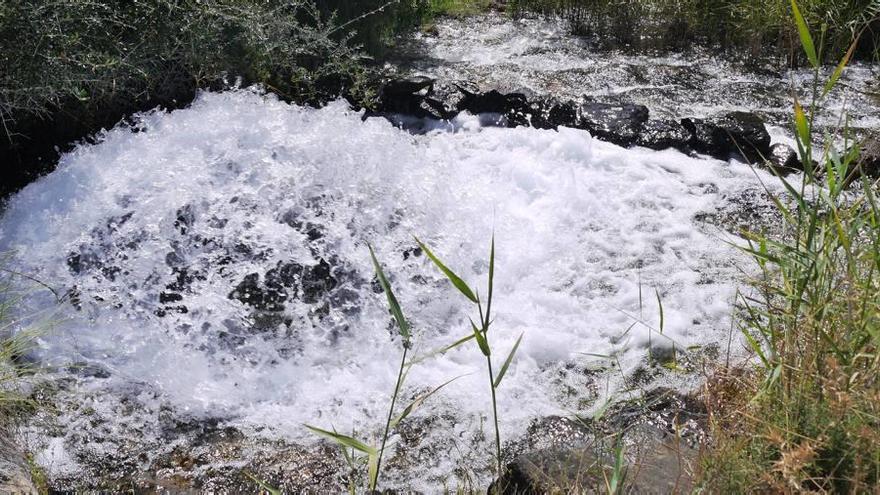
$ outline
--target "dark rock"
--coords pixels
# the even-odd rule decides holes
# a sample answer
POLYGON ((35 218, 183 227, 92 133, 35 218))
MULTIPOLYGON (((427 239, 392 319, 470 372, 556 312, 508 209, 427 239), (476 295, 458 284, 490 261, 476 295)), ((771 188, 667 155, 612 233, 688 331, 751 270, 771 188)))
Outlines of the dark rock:
POLYGON ((324 259, 320 259, 318 264, 304 269, 302 275, 302 281, 303 301, 312 304, 316 303, 337 286, 337 280, 333 277, 330 265, 324 259))
POLYGON ((649 120, 644 125, 642 130, 634 144, 656 150, 672 148, 687 152, 692 135, 682 123, 672 120, 649 120))
POLYGON ((429 90, 434 83, 434 79, 424 76, 413 76, 408 78, 392 79, 387 81, 380 87, 380 97, 385 98, 389 98, 413 95, 425 89, 429 90))
POLYGON ((766 162, 769 167, 781 175, 785 175, 803 170, 803 165, 799 159, 797 153, 790 146, 780 143, 776 143, 771 146, 766 162))
POLYGON ((443 81, 435 83, 424 100, 424 104, 443 119, 449 119, 453 118, 461 111, 462 103, 466 98, 469 92, 468 87, 468 83, 462 83, 443 81))
POLYGON ((258 310, 267 311, 281 311, 285 309, 284 303, 291 299, 300 297, 302 301, 308 304, 314 304, 324 301, 329 293, 338 286, 338 281, 333 275, 331 266, 322 257, 316 265, 310 266, 304 266, 296 262, 280 263, 274 268, 268 270, 262 280, 258 273, 252 273, 246 276, 229 295, 229 299, 235 299, 258 310))
POLYGON ((529 113, 529 103, 527 97, 522 93, 511 93, 505 94, 493 89, 487 92, 481 93, 474 93, 466 92, 465 98, 460 102, 460 110, 465 110, 473 114, 483 114, 487 113, 500 114, 511 117, 513 121, 510 125, 526 125, 528 122, 527 116, 529 113))
POLYGON ((575 127, 587 130, 596 138, 623 146, 627 146, 635 143, 649 117, 649 112, 646 106, 641 105, 625 104, 621 105, 593 102, 588 101, 580 105, 577 110, 577 121, 575 127))
POLYGON ((727 159, 731 157, 740 158, 750 162, 761 162, 765 156, 769 156, 771 139, 760 117, 752 113, 744 112, 732 112, 721 116, 703 120, 690 118, 683 119, 681 123, 692 135, 690 145, 696 151, 721 159, 727 159))
POLYGON ((860 150, 858 163, 856 168, 852 174, 852 180, 861 176, 865 176, 876 179, 880 177, 880 135, 875 134, 867 139, 862 145, 860 150))
POLYGON ((577 105, 572 101, 560 101, 554 98, 539 98, 530 101, 528 112, 530 117, 529 122, 531 126, 540 129, 556 129, 560 126, 569 127, 575 127, 577 123, 577 105))
POLYGON ((439 112, 431 106, 427 104, 425 98, 427 94, 431 92, 434 80, 423 76, 416 76, 407 78, 390 80, 385 82, 380 89, 376 112, 387 114, 399 114, 421 118, 442 118, 439 112))

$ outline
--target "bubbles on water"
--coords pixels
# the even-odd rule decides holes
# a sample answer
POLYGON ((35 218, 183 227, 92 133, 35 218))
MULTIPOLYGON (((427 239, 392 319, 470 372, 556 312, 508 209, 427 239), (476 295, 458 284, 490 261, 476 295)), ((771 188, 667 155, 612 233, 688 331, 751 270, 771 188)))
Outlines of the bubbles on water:
MULTIPOLYGON (((383 296, 375 286, 366 244, 372 242, 415 329, 416 354, 442 347, 467 334, 467 307, 417 250, 411 235, 419 235, 470 283, 484 291, 489 239, 494 230, 498 245, 493 346, 508 350, 521 332, 525 334, 516 362, 510 368, 499 399, 504 433, 516 438, 533 418, 593 408, 599 396, 622 388, 623 379, 644 364, 650 333, 656 343, 671 338, 681 347, 711 345, 726 338, 737 270, 723 231, 694 220, 755 185, 754 172, 743 164, 691 158, 674 151, 627 150, 591 139, 584 131, 487 128, 473 120, 415 137, 379 119, 363 120, 340 102, 319 110, 291 106, 249 91, 201 95, 189 109, 140 115, 138 134, 121 127, 105 133, 98 145, 82 146, 64 156, 58 169, 13 197, 0 223, 0 248, 18 251, 17 268, 78 295, 64 310, 66 321, 43 339, 41 357, 51 364, 80 363, 101 373, 75 374, 70 396, 88 397, 91 412, 66 410, 68 424, 80 424, 92 438, 126 438, 148 458, 183 434, 173 425, 208 420, 267 438, 312 443, 300 425, 305 422, 369 432, 377 427, 394 381, 399 349, 383 296), (585 373, 589 354, 615 354, 623 369, 601 374, 585 373), (664 323, 661 331, 654 291, 663 299, 664 323), (105 423, 91 427, 88 413, 101 415, 105 423)), ((461 375, 414 418, 441 417, 464 437, 475 438, 486 415, 481 353, 467 346, 425 362, 410 372, 406 395, 461 375)), ((437 453, 413 472, 402 468, 397 480, 416 485, 449 473, 452 461, 437 453)), ((75 455, 84 450, 81 431, 68 431, 63 446, 75 455)), ((466 443, 467 456, 478 457, 488 444, 479 439, 466 443)), ((47 306, 48 300, 35 298, 32 310, 47 306)))

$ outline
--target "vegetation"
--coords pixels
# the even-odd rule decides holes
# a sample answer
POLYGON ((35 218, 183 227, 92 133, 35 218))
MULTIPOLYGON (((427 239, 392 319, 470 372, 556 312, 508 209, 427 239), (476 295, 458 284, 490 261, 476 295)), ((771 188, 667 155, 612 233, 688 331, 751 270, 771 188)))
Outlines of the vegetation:
MULTIPOLYGON (((790 22, 789 3, 783 0, 645 0, 631 1, 609 0, 512 0, 511 8, 515 14, 534 12, 561 16, 568 20, 576 33, 590 35, 613 41, 617 45, 627 45, 638 48, 684 48, 696 42, 746 49, 752 55, 764 55, 767 47, 776 47, 779 55, 791 54, 798 38, 790 22)), ((826 43, 834 54, 844 51, 863 27, 868 26, 855 55, 871 56, 880 45, 880 0, 811 0, 802 2, 803 14, 808 25, 825 30, 826 43)))
MULTIPOLYGON (((827 81, 819 81, 817 72, 811 103, 805 107, 795 100, 795 128, 801 158, 806 165, 806 180, 798 186, 780 178, 792 201, 776 198, 776 204, 785 221, 782 233, 747 233, 749 244, 744 248, 760 270, 751 292, 740 299, 747 316, 742 332, 761 363, 756 370, 728 374, 710 382, 708 387, 715 443, 704 461, 703 484, 711 492, 734 493, 759 492, 808 492, 873 493, 880 484, 880 246, 880 209, 876 195, 877 183, 859 175, 859 147, 847 140, 839 147, 829 135, 820 160, 813 160, 811 140, 814 114, 848 62, 850 50, 827 81)), ((795 2, 791 3, 805 56, 816 69, 822 57, 820 44, 815 44, 795 2)))
POLYGON ((466 12, 482 4, 483 0, 153 0, 133 2, 118 0, 13 0, 0 3, 0 161, 6 168, 7 181, 0 184, 0 198, 53 166, 57 154, 55 148, 115 125, 127 115, 159 106, 173 108, 189 104, 198 89, 260 83, 284 99, 300 103, 318 104, 343 95, 356 105, 368 105, 374 97, 376 72, 368 62, 369 54, 379 54, 395 34, 414 27, 437 15, 466 12))

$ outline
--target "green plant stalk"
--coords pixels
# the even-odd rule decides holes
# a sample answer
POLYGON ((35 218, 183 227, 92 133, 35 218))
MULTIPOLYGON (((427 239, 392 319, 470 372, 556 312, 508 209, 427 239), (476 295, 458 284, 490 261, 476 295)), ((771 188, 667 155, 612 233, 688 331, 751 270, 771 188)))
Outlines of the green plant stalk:
POLYGON ((486 356, 491 394, 495 435, 496 456, 498 476, 502 476, 503 469, 501 453, 500 432, 497 408, 496 391, 496 387, 494 384, 494 377, 491 359, 491 356, 486 356))
MULTIPOLYGON (((406 365, 406 360, 408 351, 408 347, 404 346, 402 357, 396 384, 391 403, 378 455, 376 472, 380 473, 382 458, 389 434, 394 410, 402 382, 404 369, 406 365)), ((371 480, 370 490, 375 490, 378 482, 378 473, 375 480, 371 480)))

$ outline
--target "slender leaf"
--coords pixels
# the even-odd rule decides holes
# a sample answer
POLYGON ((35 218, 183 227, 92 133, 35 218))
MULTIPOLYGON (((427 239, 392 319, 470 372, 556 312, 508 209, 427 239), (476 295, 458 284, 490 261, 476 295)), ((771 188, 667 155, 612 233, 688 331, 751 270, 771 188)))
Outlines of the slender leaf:
POLYGON ((314 427, 307 424, 303 425, 314 433, 327 438, 341 445, 349 447, 368 455, 377 455, 378 453, 376 449, 352 437, 314 427))
POLYGON ((487 330, 490 324, 490 318, 492 303, 493 291, 494 271, 495 249, 495 241, 494 234, 493 232, 491 243, 488 280, 488 296, 487 307, 485 317, 483 324, 484 329, 487 330))
POLYGON ((808 27, 798 7, 796 0, 791 0, 792 11, 794 16, 802 46, 809 60, 813 67, 819 67, 819 61, 814 43, 808 27))
POLYGON ((855 39, 848 50, 837 66, 831 77, 830 77, 825 86, 822 96, 824 98, 834 87, 841 76, 843 71, 848 64, 858 43, 858 39, 855 39))
POLYGON ((443 354, 475 338, 473 333, 459 339, 447 346, 431 351, 424 355, 417 357, 405 364, 409 367, 422 362, 435 356, 443 354))
POLYGON ((508 368, 511 363, 514 356, 517 351, 521 341, 523 334, 520 334, 514 345, 494 380, 493 387, 497 389, 508 368))
POLYGON ((437 392, 449 384, 465 375, 461 375, 447 381, 431 390, 419 396, 415 399, 395 418, 391 421, 391 427, 393 428, 407 417, 425 402, 429 398, 437 392))
POLYGON ((388 303, 392 313, 398 325, 400 334, 406 343, 409 342, 411 334, 409 324, 404 316, 397 299, 394 294, 388 281, 374 253, 372 246, 368 245, 375 271, 380 284, 387 297, 388 303))
POLYGON ((482 353, 487 357, 491 355, 491 352, 487 341, 485 336, 477 327, 471 319, 471 323, 474 336, 482 353))
POLYGON ((658 304, 659 310, 659 319, 660 317, 659 326, 659 331, 662 336, 664 329, 664 312, 661 298, 658 290, 655 287, 655 293, 658 304))
POLYGON ((420 247, 425 253, 444 274, 459 291, 472 302, 476 303, 477 299, 474 293, 464 281, 448 268, 431 252, 429 248, 425 245, 417 238, 414 238, 420 247))
POLYGON ((282 495, 281 491, 272 487, 265 482, 259 479, 254 475, 250 473, 247 472, 243 473, 261 488, 261 489, 266 491, 271 495, 282 495))
POLYGON ((378 453, 369 454, 368 463, 368 472, 369 484, 371 491, 375 491, 378 481, 379 468, 378 461, 378 453))
MULTIPOLYGON (((796 130, 801 143, 806 147, 810 145, 810 131, 808 122, 804 111, 796 96, 794 100, 795 120, 796 130)), ((801 156, 802 159, 809 159, 810 157, 801 156)))

